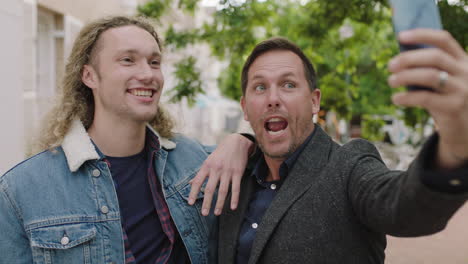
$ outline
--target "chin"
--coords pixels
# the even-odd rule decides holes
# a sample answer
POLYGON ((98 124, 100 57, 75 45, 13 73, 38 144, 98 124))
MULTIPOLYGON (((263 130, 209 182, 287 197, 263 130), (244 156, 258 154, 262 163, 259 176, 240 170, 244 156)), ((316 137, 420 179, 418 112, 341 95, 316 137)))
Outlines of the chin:
POLYGON ((153 120, 156 116, 156 113, 142 113, 140 114, 136 114, 134 117, 134 119, 142 122, 149 122, 153 120))
POLYGON ((263 153, 270 158, 275 159, 283 159, 288 157, 291 153, 289 150, 290 149, 278 149, 264 148, 264 147, 260 145, 260 147, 263 153))
POLYGON ((282 159, 280 160, 287 159, 289 157, 290 153, 288 152, 264 152, 264 154, 268 157, 272 159, 282 159))

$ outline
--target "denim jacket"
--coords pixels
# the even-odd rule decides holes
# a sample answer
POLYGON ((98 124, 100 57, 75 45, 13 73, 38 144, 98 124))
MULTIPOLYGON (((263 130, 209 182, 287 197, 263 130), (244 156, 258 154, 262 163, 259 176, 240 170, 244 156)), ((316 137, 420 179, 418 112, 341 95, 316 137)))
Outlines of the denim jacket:
MULTIPOLYGON (((119 205, 113 181, 107 164, 102 160, 94 147, 81 122, 74 121, 61 146, 54 151, 45 151, 22 162, 0 177, 0 263, 124 263, 124 250, 119 205)), ((212 148, 205 147, 194 141, 179 135, 170 140, 160 137, 153 129, 162 145, 155 161, 155 167, 165 198, 178 231, 186 247, 192 263, 213 263, 216 258, 216 239, 217 225, 215 216, 203 217, 200 213, 203 196, 201 192, 194 207, 187 204, 190 189, 189 180, 194 177, 203 162, 211 152, 212 148)))

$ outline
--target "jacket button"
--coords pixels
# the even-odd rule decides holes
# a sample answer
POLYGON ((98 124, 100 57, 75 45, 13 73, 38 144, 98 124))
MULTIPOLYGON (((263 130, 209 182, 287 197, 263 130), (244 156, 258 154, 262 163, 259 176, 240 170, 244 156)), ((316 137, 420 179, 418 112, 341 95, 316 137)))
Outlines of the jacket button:
POLYGON ((92 172, 92 175, 95 177, 99 177, 101 173, 100 172, 98 169, 94 169, 92 172))
POLYGON ((101 207, 101 211, 103 214, 107 214, 109 212, 109 208, 108 207, 104 205, 104 206, 101 207))
POLYGON ((70 241, 68 237, 67 236, 63 236, 60 242, 62 245, 67 245, 70 241))

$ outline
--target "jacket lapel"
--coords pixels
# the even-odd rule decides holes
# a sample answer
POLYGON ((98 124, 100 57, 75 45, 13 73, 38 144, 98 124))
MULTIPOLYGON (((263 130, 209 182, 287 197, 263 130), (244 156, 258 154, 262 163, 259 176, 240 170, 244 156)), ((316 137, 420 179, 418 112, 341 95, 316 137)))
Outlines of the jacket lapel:
POLYGON ((263 217, 255 238, 250 256, 249 263, 257 263, 265 246, 279 222, 288 210, 295 202, 313 183, 313 178, 320 173, 321 169, 327 162, 329 153, 332 146, 332 141, 328 135, 317 125, 315 127, 317 130, 314 136, 300 155, 293 168, 286 179, 263 217))
MULTIPOLYGON (((229 209, 220 217, 219 236, 220 245, 219 250, 219 255, 222 259, 222 263, 230 264, 231 263, 235 263, 240 229, 242 225, 245 214, 248 208, 250 199, 254 188, 254 181, 251 174, 251 170, 247 170, 243 177, 241 187, 241 191, 237 210, 233 211, 229 209)), ((231 194, 226 199, 225 209, 230 207, 231 194)))

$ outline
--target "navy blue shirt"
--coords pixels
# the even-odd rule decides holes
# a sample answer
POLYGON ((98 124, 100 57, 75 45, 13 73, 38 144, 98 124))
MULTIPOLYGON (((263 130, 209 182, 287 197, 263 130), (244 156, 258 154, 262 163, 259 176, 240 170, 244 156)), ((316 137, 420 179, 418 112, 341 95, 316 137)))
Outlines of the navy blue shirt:
MULTIPOLYGON (((108 164, 114 181, 118 198, 121 216, 126 254, 126 263, 154 263, 183 264, 190 263, 189 256, 181 238, 175 227, 170 228, 168 225, 172 224, 167 206, 164 208, 154 199, 163 199, 159 202, 164 202, 159 184, 155 185, 156 177, 156 173, 153 168, 155 151, 159 150, 159 143, 157 139, 147 135, 144 149, 141 153, 127 157, 111 157, 107 156, 104 158, 108 164), (173 230, 173 246, 169 236, 168 231, 173 230), (158 213, 165 215, 165 227, 158 213), (155 197, 155 192, 157 192, 157 197, 155 197)), ((101 156, 104 156, 99 151, 96 147, 101 156)))
POLYGON ((255 189, 253 193, 245 216, 241 228, 238 243, 236 259, 236 263, 241 264, 248 263, 251 249, 256 235, 256 231, 260 224, 263 216, 273 200, 277 192, 293 167, 301 152, 310 141, 315 133, 315 128, 314 130, 297 150, 287 158, 281 165, 279 171, 280 181, 266 181, 269 170, 263 155, 260 158, 256 164, 252 174, 256 181, 255 189))
POLYGON ((110 164, 111 175, 113 176, 119 202, 122 224, 127 234, 131 250, 137 263, 154 263, 162 250, 164 239, 167 239, 164 233, 153 202, 152 196, 147 177, 148 156, 145 150, 140 153, 129 157, 106 157, 110 164))

